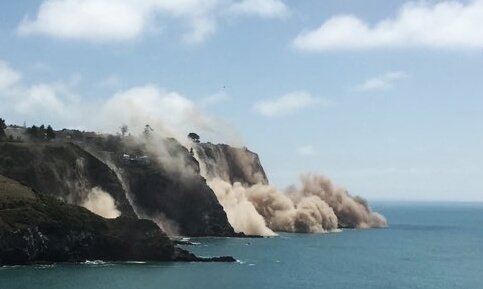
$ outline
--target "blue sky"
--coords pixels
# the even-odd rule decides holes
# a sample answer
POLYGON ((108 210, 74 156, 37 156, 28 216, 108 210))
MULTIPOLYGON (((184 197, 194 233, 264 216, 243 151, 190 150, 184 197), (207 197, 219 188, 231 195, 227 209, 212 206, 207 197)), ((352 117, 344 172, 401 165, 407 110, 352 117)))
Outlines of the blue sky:
POLYGON ((25 0, 0 2, 0 115, 12 123, 52 123, 57 129, 67 126, 99 130, 114 130, 121 123, 129 123, 133 131, 144 121, 159 119, 164 126, 182 133, 191 130, 199 130, 204 140, 221 141, 245 145, 259 154, 272 184, 282 188, 297 181, 300 173, 313 172, 326 174, 351 192, 371 199, 408 200, 442 200, 483 201, 483 32, 483 1, 436 1, 414 2, 373 0, 365 1, 195 0, 170 1, 166 0, 76 0, 36 1, 25 0), (132 110, 144 115, 141 119, 132 110))

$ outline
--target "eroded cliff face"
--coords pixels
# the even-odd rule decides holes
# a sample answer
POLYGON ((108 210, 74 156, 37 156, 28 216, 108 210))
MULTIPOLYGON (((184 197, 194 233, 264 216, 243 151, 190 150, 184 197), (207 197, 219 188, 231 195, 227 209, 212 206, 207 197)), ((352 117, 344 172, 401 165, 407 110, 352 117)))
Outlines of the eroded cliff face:
POLYGON ((121 183, 114 172, 104 163, 76 145, 69 143, 0 143, 0 174, 16 180, 28 186, 41 193, 50 195, 74 205, 83 205, 89 198, 94 189, 105 192, 113 198, 116 209, 126 217, 136 217, 127 197, 121 183))
POLYGON ((116 172, 118 177, 122 182, 136 214, 140 217, 149 219, 154 221, 170 235, 195 236, 238 236, 228 221, 226 214, 213 192, 201 175, 198 161, 191 155, 189 151, 175 140, 167 138, 154 141, 145 140, 141 142, 133 139, 126 138, 115 146, 111 146, 105 141, 100 141, 89 147, 88 151, 103 152, 97 156, 108 164, 116 172))
POLYGON ((188 150, 172 139, 163 139, 163 157, 158 156, 151 147, 159 144, 145 144, 126 139, 100 137, 89 142, 83 142, 78 145, 66 142, 50 143, 0 143, 0 173, 29 186, 41 193, 50 195, 72 204, 83 206, 102 216, 114 218, 120 215, 124 217, 135 217, 154 221, 170 235, 195 236, 237 236, 227 219, 226 214, 213 192, 199 173, 199 165, 188 150), (124 158, 127 153, 130 157, 124 158))
POLYGON ((387 226, 384 217, 372 211, 365 200, 351 195, 344 189, 337 186, 324 176, 310 175, 302 177, 302 185, 283 191, 269 185, 258 155, 245 148, 236 148, 225 145, 203 144, 193 143, 191 147, 186 148, 172 138, 102 136, 94 135, 87 140, 78 140, 75 144, 64 141, 54 142, 0 143, 0 173, 29 186, 41 193, 50 195, 72 204, 84 206, 97 214, 108 218, 127 217, 152 220, 170 236, 217 236, 272 235, 280 231, 288 232, 319 233, 335 230, 339 228, 366 228, 387 226))
POLYGON ((39 194, 13 180, 0 176, 0 265, 10 265, 49 262, 79 262, 87 260, 121 261, 128 260, 151 261, 164 261, 189 258, 190 254, 176 248, 165 234, 152 221, 123 217, 111 220, 100 217, 81 207, 70 205, 46 195, 39 194))
POLYGON ((279 232, 318 233, 328 232, 344 228, 372 228, 385 227, 388 223, 382 215, 372 211, 365 199, 352 195, 345 189, 336 185, 328 178, 320 175, 306 174, 301 176, 301 185, 291 187, 285 190, 281 190, 269 185, 258 156, 244 148, 234 148, 223 144, 215 145, 209 144, 193 144, 196 149, 196 155, 200 163, 201 172, 208 180, 208 184, 212 188, 227 214, 230 222, 237 232, 269 236, 279 232))
POLYGON ((219 178, 225 181, 233 184, 238 182, 245 186, 252 186, 258 184, 268 185, 268 180, 259 158, 257 154, 248 150, 247 148, 239 148, 233 147, 223 144, 202 143, 198 144, 194 144, 197 158, 201 161, 201 170, 207 179, 219 178))
POLYGON ((204 179, 198 176, 174 178, 154 164, 144 167, 122 166, 122 174, 130 190, 133 194, 133 204, 141 216, 155 221, 171 235, 196 236, 234 236, 235 232, 228 222, 226 215, 211 189, 207 185, 204 179))

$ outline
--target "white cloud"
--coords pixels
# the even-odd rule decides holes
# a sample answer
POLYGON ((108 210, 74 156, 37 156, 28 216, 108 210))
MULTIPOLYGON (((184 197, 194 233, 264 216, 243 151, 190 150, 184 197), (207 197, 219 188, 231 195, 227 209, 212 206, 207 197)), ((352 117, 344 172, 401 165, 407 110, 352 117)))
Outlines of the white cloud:
POLYGON ((7 89, 16 83, 21 79, 21 74, 10 67, 9 68, 8 64, 0 60, 0 91, 7 89))
POLYGON ((172 24, 180 21, 183 26, 188 26, 189 30, 185 32, 182 38, 186 43, 200 43, 216 31, 217 19, 222 11, 229 10, 236 11, 241 14, 250 14, 262 17, 279 17, 287 13, 288 9, 280 0, 248 0, 242 1, 222 0, 89 0, 44 0, 34 17, 26 16, 18 27, 18 34, 23 35, 42 35, 56 38, 81 40, 93 42, 103 42, 130 41, 138 38, 148 31, 157 31, 162 22, 172 24))
POLYGON ((172 18, 186 22, 192 28, 182 37, 188 42, 199 42, 214 31, 214 21, 211 14, 213 9, 221 2, 217 0, 118 0, 44 0, 40 6, 35 18, 25 17, 18 27, 18 32, 22 35, 29 35, 36 34, 65 39, 87 40, 93 42, 128 41, 140 37, 150 26, 156 26, 159 18, 168 19, 172 18))
POLYGON ((483 173, 483 168, 475 166, 474 167, 469 166, 465 167, 437 167, 439 168, 431 167, 397 167, 375 168, 366 168, 350 169, 334 173, 340 177, 381 177, 395 175, 407 176, 412 175, 426 176, 431 175, 460 175, 479 174, 483 173))
POLYGON ((5 118, 18 121, 17 123, 25 121, 31 123, 37 120, 40 123, 47 123, 59 125, 64 124, 78 127, 79 124, 77 120, 85 119, 86 115, 90 115, 88 107, 95 105, 92 103, 82 103, 78 96, 71 91, 72 85, 67 81, 63 83, 59 82, 55 83, 40 83, 29 85, 19 82, 0 92, 0 112, 5 118))
POLYGON ((195 131, 207 139, 217 142, 226 142, 240 146, 244 143, 235 129, 222 120, 207 115, 191 100, 178 92, 166 90, 151 84, 129 88, 118 92, 103 99, 95 100, 78 95, 72 91, 76 89, 75 83, 68 81, 61 81, 54 83, 41 83, 30 85, 17 81, 0 91, 0 116, 10 122, 19 123, 26 121, 30 124, 50 124, 57 128, 65 127, 113 133, 117 131, 121 124, 127 124, 133 134, 140 134, 146 124, 150 124, 160 135, 175 137, 182 141, 188 132, 195 131))
POLYGON ((310 93, 303 91, 296 91, 284 95, 278 98, 262 100, 256 103, 253 107, 254 111, 255 111, 261 115, 268 117, 273 117, 282 116, 304 109, 316 104, 330 104, 330 101, 312 96, 310 93))
POLYGON ((133 2, 129 1, 95 0, 65 0, 61 1, 55 0, 47 0, 42 3, 39 9, 37 16, 33 19, 27 17, 23 20, 18 29, 19 33, 24 35, 35 34, 42 34, 60 38, 81 39, 95 41, 130 40, 138 36, 146 26, 145 14, 149 11, 144 11, 140 6, 136 7, 133 2))
POLYGON ((201 99, 199 101, 200 106, 204 107, 208 107, 214 105, 230 100, 230 96, 224 92, 223 91, 208 96, 201 99))
POLYGON ((202 18, 196 18, 191 21, 192 30, 184 35, 183 38, 184 42, 190 44, 194 44, 203 42, 207 37, 215 33, 216 29, 216 23, 214 19, 200 17, 202 18))
POLYGON ((109 88, 114 89, 118 88, 122 85, 122 81, 120 77, 119 76, 115 74, 110 74, 112 75, 109 75, 103 79, 98 83, 99 86, 105 88, 109 88))
POLYGON ((315 148, 313 146, 309 145, 305 145, 298 148, 297 147, 296 153, 302 156, 313 156, 317 154, 317 152, 315 148))
POLYGON ((42 112, 43 113, 62 113, 66 111, 66 108, 64 104, 58 97, 55 87, 45 84, 38 84, 40 85, 35 85, 29 88, 25 91, 25 95, 19 99, 15 106, 16 111, 22 114, 30 114, 42 112))
POLYGON ((379 76, 368 79, 360 85, 356 87, 356 90, 361 91, 377 91, 388 90, 392 88, 394 84, 394 82, 409 77, 406 73, 399 71, 389 72, 379 76))
POLYGON ((233 3, 229 9, 229 11, 236 14, 249 15, 255 15, 266 18, 283 18, 289 15, 289 10, 287 6, 283 2, 279 0, 245 0, 233 3))
POLYGON ((483 35, 480 30, 483 25, 483 0, 475 0, 468 3, 453 1, 446 1, 433 4, 424 1, 415 3, 411 2, 403 5, 395 17, 385 19, 375 24, 371 25, 352 15, 341 15, 330 18, 318 28, 300 33, 293 41, 294 47, 301 50, 310 51, 345 50, 384 48, 402 48, 421 47, 437 49, 483 49, 483 35))
POLYGON ((192 124, 191 120, 191 116, 196 113, 196 108, 193 102, 176 92, 163 90, 153 85, 144 85, 146 86, 134 87, 117 93, 104 102, 99 113, 100 121, 102 130, 107 131, 114 131, 119 125, 119 123, 128 123, 132 131, 141 131, 146 124, 150 124, 154 128, 159 131, 164 131, 172 135, 175 134, 174 128, 182 130, 187 129, 184 124, 192 124))

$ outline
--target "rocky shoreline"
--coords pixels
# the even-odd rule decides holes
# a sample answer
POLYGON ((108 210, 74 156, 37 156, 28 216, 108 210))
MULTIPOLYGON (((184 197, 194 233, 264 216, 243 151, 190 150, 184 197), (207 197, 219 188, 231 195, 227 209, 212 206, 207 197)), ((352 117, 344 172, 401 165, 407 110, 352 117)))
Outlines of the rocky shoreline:
POLYGON ((183 249, 178 248, 153 221, 122 217, 114 219, 106 219, 92 213, 84 208, 68 204, 46 195, 38 194, 30 188, 10 179, 0 175, 0 266, 11 265, 25 265, 63 263, 77 263, 89 260, 101 260, 105 262, 136 261, 170 261, 193 262, 236 262, 234 258, 228 256, 208 258, 197 256, 183 249))

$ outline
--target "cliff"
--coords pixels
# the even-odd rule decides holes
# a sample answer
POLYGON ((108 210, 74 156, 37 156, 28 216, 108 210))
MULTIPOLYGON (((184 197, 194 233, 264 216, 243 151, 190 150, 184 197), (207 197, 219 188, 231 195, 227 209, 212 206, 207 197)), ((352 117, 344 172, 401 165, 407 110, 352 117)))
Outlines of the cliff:
POLYGON ((229 223, 225 212, 219 203, 214 193, 200 174, 199 164, 186 148, 173 139, 167 138, 154 142, 140 143, 128 138, 116 141, 108 138, 100 139, 86 148, 116 170, 119 177, 125 185, 125 189, 130 197, 132 206, 141 217, 151 219, 157 223, 171 235, 179 235, 196 237, 203 236, 238 236, 229 223), (130 155, 129 159, 118 157, 122 155, 130 155))
POLYGON ((183 250, 176 248, 166 235, 152 221, 121 217, 111 220, 105 219, 90 212, 86 209, 77 206, 69 205, 46 195, 39 194, 13 180, 0 176, 0 265, 8 265, 59 262, 81 262, 87 260, 122 261, 130 260, 145 261, 234 261, 228 257, 209 259, 199 258, 183 250))
POLYGON ((245 186, 250 186, 258 184, 268 185, 268 180, 259 158, 257 154, 248 150, 247 148, 239 148, 233 147, 223 144, 201 143, 195 145, 196 154, 202 163, 202 167, 207 178, 210 179, 217 177, 227 182, 232 183, 239 182, 245 186))
POLYGON ((134 217, 134 212, 127 199, 121 183, 114 172, 105 164, 79 147, 71 143, 0 143, 0 174, 23 183, 40 193, 47 194, 66 201, 71 204, 81 205, 87 198, 92 189, 97 187, 109 193, 115 201, 116 207, 121 211, 123 216, 134 217))
POLYGON ((325 232, 341 228, 377 228, 387 226, 387 221, 383 216, 371 210, 368 204, 364 199, 350 195, 348 191, 334 184, 329 178, 314 174, 308 174, 301 177, 302 184, 298 187, 292 186, 284 192, 268 185, 268 181, 261 164, 258 155, 245 148, 236 148, 221 144, 216 145, 209 143, 194 143, 194 147, 199 161, 202 174, 206 177, 228 215, 230 221, 236 231, 252 234, 268 235, 282 231, 287 232, 318 233, 325 232))
POLYGON ((76 144, 61 141, 55 142, 0 143, 0 173, 10 178, 15 179, 41 193, 50 195, 74 205, 84 205, 93 189, 98 188, 113 198, 115 207, 123 217, 136 217, 152 220, 171 235, 196 236, 238 236, 228 222, 226 214, 213 193, 199 173, 199 166, 188 150, 172 139, 165 139, 162 145, 167 153, 162 158, 150 152, 146 145, 115 137, 107 137, 95 136, 89 142, 83 141, 76 144), (184 160, 182 167, 175 167, 173 163, 180 159, 184 160), (126 153, 134 157, 127 159, 123 157, 126 153))

